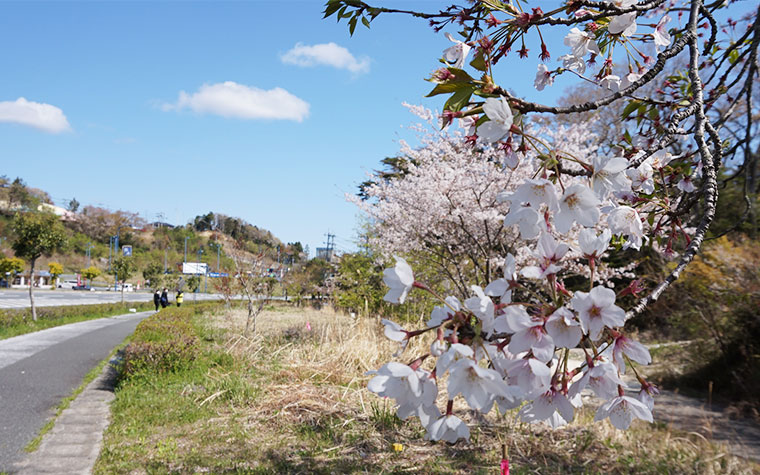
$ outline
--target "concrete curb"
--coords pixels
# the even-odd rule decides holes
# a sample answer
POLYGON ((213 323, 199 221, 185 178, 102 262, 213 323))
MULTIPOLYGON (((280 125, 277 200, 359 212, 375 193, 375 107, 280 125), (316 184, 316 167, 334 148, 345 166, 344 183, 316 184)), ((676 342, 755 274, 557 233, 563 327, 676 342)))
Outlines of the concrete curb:
POLYGON ((103 434, 110 421, 110 403, 114 398, 113 392, 116 374, 112 359, 104 368, 100 375, 85 388, 58 417, 53 428, 44 436, 38 450, 27 455, 25 459, 16 465, 17 473, 26 475, 46 473, 69 474, 90 474, 101 449, 103 434))

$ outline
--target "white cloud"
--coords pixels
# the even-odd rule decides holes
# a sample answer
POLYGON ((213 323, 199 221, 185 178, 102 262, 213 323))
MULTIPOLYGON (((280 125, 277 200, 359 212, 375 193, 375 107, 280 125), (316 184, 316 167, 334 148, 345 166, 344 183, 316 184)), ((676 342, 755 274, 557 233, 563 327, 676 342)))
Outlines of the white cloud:
POLYGON ((29 101, 20 96, 16 101, 4 101, 0 102, 0 122, 14 123, 27 126, 33 127, 46 132, 53 133, 59 133, 72 130, 61 108, 48 104, 29 101))
POLYGON ((370 67, 370 61, 368 57, 363 57, 358 60, 347 49, 332 42, 328 43, 312 45, 305 45, 301 43, 297 43, 293 48, 281 56, 282 62, 305 67, 309 67, 319 65, 326 65, 341 69, 345 69, 355 74, 360 74, 368 72, 370 67))
POLYGON ((302 121, 309 115, 309 104, 285 90, 278 87, 268 90, 264 90, 236 83, 232 81, 227 81, 222 83, 212 84, 204 84, 193 95, 180 90, 178 101, 174 104, 166 104, 162 106, 163 110, 181 110, 187 108, 201 114, 213 114, 228 118, 249 119, 278 119, 302 121))

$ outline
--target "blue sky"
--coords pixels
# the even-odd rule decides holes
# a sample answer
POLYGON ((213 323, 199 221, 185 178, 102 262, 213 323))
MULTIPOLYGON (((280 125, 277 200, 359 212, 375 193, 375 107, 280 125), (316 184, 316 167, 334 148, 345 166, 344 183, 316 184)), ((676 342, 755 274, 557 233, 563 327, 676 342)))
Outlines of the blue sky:
MULTIPOLYGON (((369 31, 360 25, 352 39, 345 24, 322 19, 323 1, 251 2, 0 2, 0 38, 3 73, 0 77, 0 104, 21 116, 0 118, 1 175, 20 176, 31 186, 47 190, 58 205, 74 197, 82 203, 134 211, 153 221, 162 212, 171 223, 182 224, 208 210, 236 216, 269 230, 285 242, 299 241, 313 248, 323 245, 327 231, 337 234, 337 248, 350 251, 357 224, 357 210, 343 199, 382 159, 399 151, 398 138, 413 136, 404 128, 416 120, 401 104, 406 102, 440 108, 440 98, 423 99, 431 85, 423 80, 440 64, 436 60, 451 43, 441 34, 435 34, 424 21, 398 16, 380 16, 369 31), (307 54, 310 46, 332 43, 347 49, 351 56, 338 61, 336 48, 327 51, 338 66, 307 66, 285 62, 282 57, 299 43, 307 54), (255 102, 266 101, 274 88, 284 89, 275 100, 282 118, 269 118, 273 112, 255 102), (46 108, 47 122, 31 124, 22 117, 26 108, 46 108)), ((539 95, 532 88, 539 44, 533 44, 530 59, 512 64, 507 85, 520 94, 552 103, 562 91, 561 81, 539 95)), ((381 3, 428 10, 444 4, 434 1, 381 3)))

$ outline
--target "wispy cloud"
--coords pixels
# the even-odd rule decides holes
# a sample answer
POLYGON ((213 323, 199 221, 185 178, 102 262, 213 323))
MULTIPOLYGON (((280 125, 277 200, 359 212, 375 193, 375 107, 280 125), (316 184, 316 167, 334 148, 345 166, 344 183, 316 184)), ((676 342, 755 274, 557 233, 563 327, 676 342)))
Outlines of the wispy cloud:
POLYGON ((332 42, 328 43, 312 45, 305 45, 301 43, 297 43, 292 49, 281 55, 281 62, 288 64, 292 64, 304 67, 310 67, 320 65, 325 65, 347 70, 356 75, 369 72, 370 66, 370 59, 367 57, 362 57, 358 59, 351 54, 348 49, 332 42))
POLYGON ((278 87, 268 90, 263 90, 255 87, 239 84, 232 81, 227 81, 222 83, 210 84, 204 84, 193 95, 181 90, 176 103, 161 105, 164 111, 189 109, 200 114, 212 114, 228 118, 247 119, 274 119, 302 121, 308 116, 310 107, 308 103, 285 90, 278 87))
POLYGON ((14 123, 35 128, 50 133, 59 133, 72 130, 61 108, 48 104, 29 101, 22 97, 14 101, 4 101, 0 102, 0 122, 14 123))

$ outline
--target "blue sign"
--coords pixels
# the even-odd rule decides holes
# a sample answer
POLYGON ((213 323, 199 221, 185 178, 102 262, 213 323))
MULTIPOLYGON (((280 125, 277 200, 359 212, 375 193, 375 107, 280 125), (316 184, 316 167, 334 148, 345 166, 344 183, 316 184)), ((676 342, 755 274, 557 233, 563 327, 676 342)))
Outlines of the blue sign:
POLYGON ((122 248, 123 256, 132 256, 132 246, 130 245, 123 245, 122 248))
POLYGON ((228 277, 230 275, 227 273, 214 272, 210 272, 209 271, 208 276, 214 278, 224 277, 228 277))

